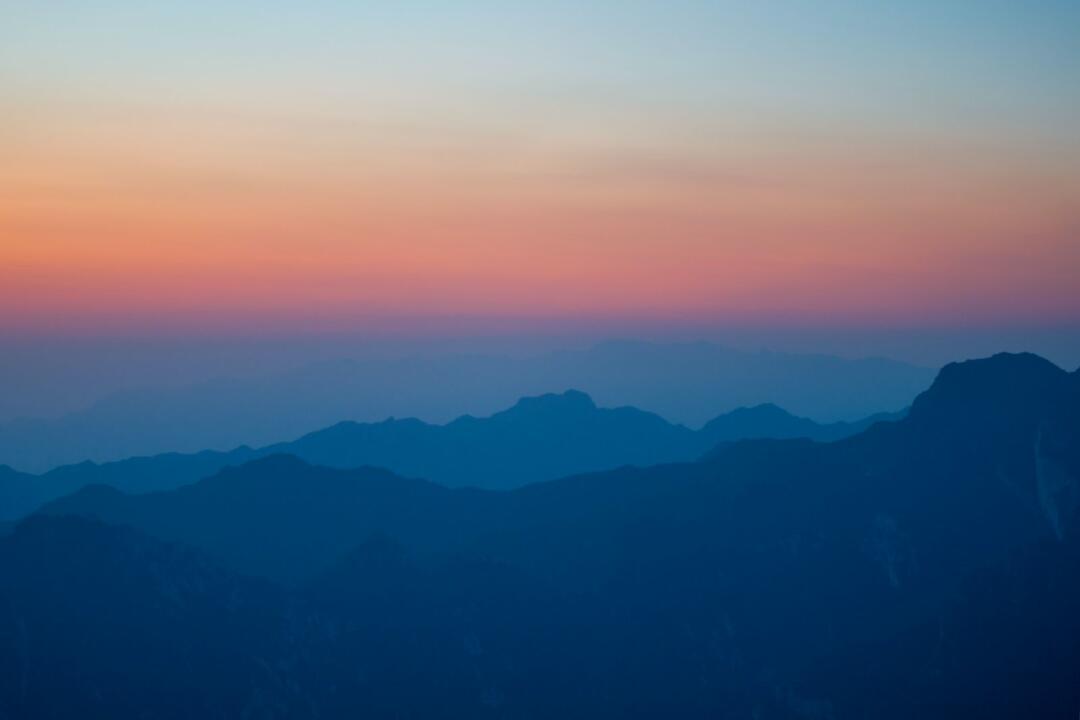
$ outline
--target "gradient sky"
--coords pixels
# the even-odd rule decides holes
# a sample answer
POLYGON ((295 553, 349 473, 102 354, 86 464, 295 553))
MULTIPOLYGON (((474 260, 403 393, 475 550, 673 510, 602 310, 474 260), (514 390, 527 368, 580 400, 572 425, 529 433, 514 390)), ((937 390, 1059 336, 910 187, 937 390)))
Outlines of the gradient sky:
POLYGON ((92 333, 132 330, 355 329, 417 317, 649 319, 658 322, 904 326, 1076 325, 1080 312, 1080 2, 635 2, 174 2, 49 0, 0 4, 0 332, 92 333))

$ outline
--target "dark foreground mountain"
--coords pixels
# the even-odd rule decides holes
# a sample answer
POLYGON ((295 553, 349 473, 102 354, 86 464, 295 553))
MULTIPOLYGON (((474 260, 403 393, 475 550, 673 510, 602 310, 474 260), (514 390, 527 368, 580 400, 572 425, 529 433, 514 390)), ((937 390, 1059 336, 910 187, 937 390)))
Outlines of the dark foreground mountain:
POLYGON ((285 717, 291 695, 277 663, 285 654, 283 595, 268 583, 247 579, 222 569, 196 551, 160 542, 135 531, 78 518, 29 518, 0 544, 0 718, 103 718, 285 717))
POLYGON ((24 474, 0 465, 0 520, 19 518, 50 500, 94 484, 107 485, 132 494, 171 489, 211 476, 224 468, 275 454, 290 454, 322 466, 348 468, 369 465, 387 468, 401 474, 426 478, 450 487, 471 486, 506 489, 577 473, 610 469, 625 465, 646 465, 695 459, 718 443, 743 439, 805 437, 820 440, 833 440, 857 433, 876 421, 894 419, 900 415, 876 415, 857 422, 820 424, 790 414, 772 404, 742 408, 716 418, 697 432, 634 408, 598 408, 585 393, 570 391, 522 399, 509 409, 486 418, 464 416, 445 425, 433 425, 414 419, 388 420, 378 423, 344 422, 288 442, 257 449, 242 447, 229 452, 172 453, 102 464, 86 463, 61 467, 39 476, 24 474))
POLYGON ((1080 703, 1080 378, 1033 356, 1002 356, 947 367, 904 419, 828 445, 803 440, 738 442, 695 462, 582 475, 505 492, 444 488, 374 470, 334 471, 285 457, 268 457, 175 491, 136 496, 92 487, 54 504, 0 541, 2 687, 0 717, 60 716, 76 705, 82 716, 178 717, 196 702, 210 715, 261 717, 648 717, 827 718, 1075 717, 1080 703), (176 645, 190 665, 183 680, 136 676, 142 684, 129 692, 127 676, 107 670, 158 656, 176 645), (80 628, 102 614, 111 633, 152 647, 92 642, 80 628), (243 677, 218 685, 213 659, 224 656, 243 677), (120 531, 69 515, 87 515, 138 529, 120 531), (276 580, 280 591, 240 578, 246 574, 276 580), (138 712, 112 699, 135 696, 138 712), (102 583, 84 580, 99 567, 102 583))

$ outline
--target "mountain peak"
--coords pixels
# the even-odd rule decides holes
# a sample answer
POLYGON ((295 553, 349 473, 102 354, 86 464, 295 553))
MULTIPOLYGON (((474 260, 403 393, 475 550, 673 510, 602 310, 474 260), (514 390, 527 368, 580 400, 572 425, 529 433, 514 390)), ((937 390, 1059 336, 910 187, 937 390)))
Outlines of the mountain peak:
POLYGON ((765 403, 752 406, 743 406, 712 419, 702 428, 702 432, 714 442, 725 442, 753 438, 774 438, 815 437, 820 430, 816 423, 794 415, 772 403, 765 403))
POLYGON ((508 412, 512 413, 533 412, 574 412, 591 411, 596 409, 596 405, 589 395, 579 390, 569 389, 562 393, 550 393, 537 396, 522 397, 508 412))
POLYGON ((973 375, 977 373, 987 376, 996 373, 1003 373, 1018 372, 1051 374, 1058 376, 1065 372, 1050 361, 1036 354, 1029 352, 1012 353, 1008 352, 1000 352, 988 357, 948 363, 939 374, 939 379, 942 375, 959 374, 973 375))
POLYGON ((1063 380, 1067 379, 1068 373, 1044 358, 1031 353, 999 353, 990 357, 950 363, 942 369, 929 389, 917 397, 911 408, 910 416, 916 420, 941 412, 971 414, 983 413, 992 408, 1014 413, 1033 404, 1040 404, 1054 397, 1063 380))
POLYGON ((727 415, 733 417, 738 417, 787 418, 794 417, 792 414, 777 405, 773 403, 762 403, 754 406, 742 406, 730 411, 727 415))

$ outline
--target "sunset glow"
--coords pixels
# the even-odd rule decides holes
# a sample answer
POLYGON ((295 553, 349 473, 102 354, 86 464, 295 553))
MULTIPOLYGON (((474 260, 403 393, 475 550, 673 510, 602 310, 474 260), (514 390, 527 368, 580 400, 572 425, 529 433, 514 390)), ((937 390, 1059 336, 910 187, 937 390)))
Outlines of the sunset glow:
POLYGON ((0 38, 0 330, 173 327, 361 328, 374 317, 425 316, 660 318, 716 322, 917 323, 1075 322, 1080 319, 1080 89, 1068 81, 1080 62, 1076 5, 1053 2, 1014 18, 1007 4, 990 3, 977 14, 922 1, 871 17, 845 3, 826 3, 819 12, 792 6, 780 25, 734 3, 678 3, 662 13, 647 3, 551 4, 543 11, 493 2, 451 11, 423 3, 376 11, 333 2, 306 11, 274 3, 153 9, 141 3, 58 3, 4 9, 0 38))

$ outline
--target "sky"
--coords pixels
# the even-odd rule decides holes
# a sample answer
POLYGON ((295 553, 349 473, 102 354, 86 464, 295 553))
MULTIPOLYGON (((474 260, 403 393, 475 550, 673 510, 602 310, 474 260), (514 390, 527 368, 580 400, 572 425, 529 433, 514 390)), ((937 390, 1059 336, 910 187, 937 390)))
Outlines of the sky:
POLYGON ((1072 1, 757 2, 281 2, 1 1, 0 6, 0 336, 94 336, 394 331, 423 336, 450 319, 478 333, 590 324, 632 335, 635 327, 931 328, 936 333, 1036 328, 1048 335, 1080 326, 1080 3, 1072 1))

